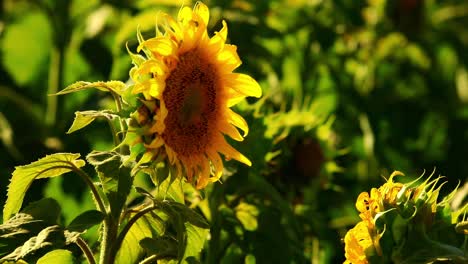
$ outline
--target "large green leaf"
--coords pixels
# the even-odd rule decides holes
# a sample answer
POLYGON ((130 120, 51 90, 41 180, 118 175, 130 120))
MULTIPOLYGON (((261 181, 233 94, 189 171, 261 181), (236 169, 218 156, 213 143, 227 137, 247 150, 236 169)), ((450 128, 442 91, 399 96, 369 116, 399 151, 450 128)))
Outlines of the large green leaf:
POLYGON ((62 263, 68 263, 66 264, 76 263, 76 260, 73 255, 71 251, 60 249, 57 250, 54 250, 50 252, 49 252, 39 259, 38 258, 37 264, 62 263))
POLYGON ((209 229, 202 228, 192 224, 188 222, 185 223, 186 233, 186 239, 184 255, 182 259, 183 260, 185 260, 192 257, 198 258, 198 256, 203 248, 206 240, 208 236, 209 229))
POLYGON ((99 117, 103 117, 109 120, 113 120, 113 119, 118 117, 119 116, 112 113, 112 112, 108 110, 104 110, 100 111, 88 110, 90 111, 79 111, 75 112, 75 118, 72 125, 67 132, 67 134, 70 134, 85 127, 91 123, 97 118, 99 117))
POLYGON ((163 228, 160 222, 155 220, 150 214, 146 214, 146 215, 137 220, 133 226, 130 229, 125 237, 119 250, 117 254, 115 263, 118 264, 136 263, 144 254, 144 250, 139 244, 140 241, 145 238, 152 237, 156 234, 156 235, 161 233, 163 228))
POLYGON ((25 194, 27 190, 35 179, 55 177, 71 171, 85 165, 85 161, 78 159, 81 154, 63 153, 56 153, 40 159, 39 160, 28 165, 16 167, 10 182, 8 190, 8 197, 3 210, 3 222, 7 221, 14 214, 18 212, 21 207, 25 194))

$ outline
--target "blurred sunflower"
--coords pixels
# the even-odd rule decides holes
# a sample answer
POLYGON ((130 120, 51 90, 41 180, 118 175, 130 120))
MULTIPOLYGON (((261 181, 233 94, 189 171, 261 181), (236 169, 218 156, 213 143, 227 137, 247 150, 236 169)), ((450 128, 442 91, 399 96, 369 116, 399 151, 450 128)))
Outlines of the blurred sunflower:
POLYGON ((240 142, 248 134, 248 125, 244 119, 229 108, 249 96, 260 97, 262 92, 257 82, 250 76, 233 72, 241 63, 234 45, 226 44, 227 34, 227 26, 225 20, 221 30, 210 38, 207 32, 207 26, 209 19, 209 8, 199 1, 193 9, 184 6, 179 12, 177 20, 166 14, 162 14, 163 23, 157 26, 156 36, 145 41, 139 32, 138 36, 139 42, 138 52, 143 51, 147 57, 138 63, 134 59, 135 66, 130 73, 131 77, 135 82, 132 93, 144 95, 142 101, 149 111, 145 116, 149 116, 147 128, 144 132, 151 139, 145 143, 146 157, 167 157, 171 167, 175 169, 177 176, 185 175, 188 181, 195 183, 197 188, 203 188, 211 181, 217 181, 221 176, 223 165, 219 152, 228 159, 232 158, 250 166, 251 162, 228 143, 224 137, 223 133, 240 142), (237 128, 241 129, 244 133, 240 134, 237 128))

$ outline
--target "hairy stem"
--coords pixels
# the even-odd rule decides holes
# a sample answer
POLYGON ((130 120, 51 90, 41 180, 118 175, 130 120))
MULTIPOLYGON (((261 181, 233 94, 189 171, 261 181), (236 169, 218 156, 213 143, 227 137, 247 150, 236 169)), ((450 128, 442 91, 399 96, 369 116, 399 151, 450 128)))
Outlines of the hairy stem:
POLYGON ((80 237, 78 237, 76 242, 75 242, 80 248, 84 254, 89 264, 96 264, 93 253, 92 252, 87 243, 80 237))
POLYGON ((92 181, 89 175, 85 172, 79 168, 73 166, 73 171, 77 173, 85 182, 91 190, 94 198, 97 204, 98 208, 101 212, 106 213, 106 208, 102 200, 96 187, 92 181))

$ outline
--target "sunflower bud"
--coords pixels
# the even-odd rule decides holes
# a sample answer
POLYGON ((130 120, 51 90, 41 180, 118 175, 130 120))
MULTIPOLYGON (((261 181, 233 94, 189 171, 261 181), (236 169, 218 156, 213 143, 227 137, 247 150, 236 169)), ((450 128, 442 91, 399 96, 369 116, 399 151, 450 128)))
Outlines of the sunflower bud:
POLYGON ((395 176, 402 176, 402 172, 394 172, 380 188, 372 188, 370 195, 366 192, 360 194, 357 200, 356 205, 362 220, 353 229, 349 230, 345 237, 345 249, 346 263, 428 263, 438 260, 468 261, 467 253, 458 247, 466 241, 467 237, 466 226, 468 209, 467 205, 455 211, 451 209, 449 204, 456 190, 439 201, 440 190, 444 183, 440 184, 441 177, 434 179, 430 177, 423 182, 418 184, 420 178, 415 181, 405 184, 393 182, 395 176))

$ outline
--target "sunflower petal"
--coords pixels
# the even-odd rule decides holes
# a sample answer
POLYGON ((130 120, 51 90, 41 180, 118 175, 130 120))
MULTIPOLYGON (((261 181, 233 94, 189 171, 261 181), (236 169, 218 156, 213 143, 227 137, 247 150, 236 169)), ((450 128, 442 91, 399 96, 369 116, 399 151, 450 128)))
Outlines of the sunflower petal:
POLYGON ((215 151, 208 151, 207 153, 208 157, 211 161, 214 167, 214 176, 209 179, 213 182, 218 181, 221 176, 224 168, 222 160, 218 153, 215 151))
POLYGON ((160 56, 168 56, 173 55, 176 49, 176 46, 173 41, 167 38, 161 37, 157 37, 145 41, 138 46, 137 50, 138 52, 144 47, 148 48, 151 52, 160 56))
POLYGON ((226 77, 226 85, 231 88, 235 90, 236 92, 244 94, 247 96, 257 97, 257 98, 261 97, 262 93, 262 91, 260 85, 251 77, 249 75, 236 73, 231 73, 227 79, 226 77))
POLYGON ((247 166, 251 166, 252 165, 251 161, 238 151, 230 145, 223 139, 221 145, 220 143, 219 152, 221 153, 228 159, 232 158, 247 165, 247 166))
POLYGON ((228 123, 227 123, 220 125, 220 131, 226 134, 232 138, 237 141, 243 141, 244 139, 237 129, 232 125, 228 123))
POLYGON ((203 21, 205 26, 208 25, 209 19, 209 8, 204 4, 200 2, 197 2, 194 8, 194 13, 196 13, 203 21))
POLYGON ((228 118, 227 116, 229 123, 230 123, 244 131, 244 137, 247 136, 247 135, 249 131, 248 125, 244 118, 230 109, 227 110, 228 116, 228 118))

